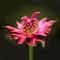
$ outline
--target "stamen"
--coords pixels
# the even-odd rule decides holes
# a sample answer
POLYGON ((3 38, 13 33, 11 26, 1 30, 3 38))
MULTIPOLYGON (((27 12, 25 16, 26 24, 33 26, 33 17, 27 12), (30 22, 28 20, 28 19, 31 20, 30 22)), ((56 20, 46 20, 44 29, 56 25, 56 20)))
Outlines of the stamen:
POLYGON ((37 30, 38 25, 38 21, 34 20, 29 22, 23 21, 23 32, 28 35, 29 34, 34 34, 37 30))

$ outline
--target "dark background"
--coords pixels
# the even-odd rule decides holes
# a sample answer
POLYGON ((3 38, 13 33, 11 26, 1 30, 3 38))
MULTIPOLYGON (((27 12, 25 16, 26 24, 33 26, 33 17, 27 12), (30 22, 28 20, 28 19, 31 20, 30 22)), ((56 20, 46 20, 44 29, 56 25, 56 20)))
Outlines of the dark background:
POLYGON ((7 25, 16 26, 16 21, 21 21, 20 19, 23 15, 27 15, 28 17, 32 16, 30 15, 36 11, 40 11, 42 13, 36 17, 38 18, 36 19, 42 19, 40 18, 47 17, 49 21, 51 19, 58 20, 56 21, 58 22, 53 25, 51 33, 45 38, 46 42, 46 47, 44 48, 40 47, 42 46, 38 44, 37 47, 34 47, 34 53, 33 51, 34 55, 34 60, 60 60, 60 0, 0 0, 0 60, 29 60, 29 58, 28 54, 29 56, 28 51, 28 45, 26 44, 21 45, 17 45, 14 40, 12 42, 8 37, 8 33, 6 29, 1 26, 5 26, 7 25))

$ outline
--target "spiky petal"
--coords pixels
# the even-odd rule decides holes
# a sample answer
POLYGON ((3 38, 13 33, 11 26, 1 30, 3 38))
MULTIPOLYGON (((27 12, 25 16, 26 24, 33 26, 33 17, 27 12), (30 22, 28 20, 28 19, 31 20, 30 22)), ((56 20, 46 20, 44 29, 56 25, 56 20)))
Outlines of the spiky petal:
POLYGON ((46 36, 50 33, 52 26, 56 21, 52 20, 48 21, 47 23, 46 19, 47 21, 47 18, 43 18, 43 19, 39 21, 38 26, 38 30, 36 34, 43 35, 41 36, 46 36))
POLYGON ((19 33, 21 32, 17 29, 11 26, 5 26, 8 30, 10 33, 19 33))
POLYGON ((34 19, 39 13, 40 15, 40 12, 36 12, 32 14, 31 19, 34 19))

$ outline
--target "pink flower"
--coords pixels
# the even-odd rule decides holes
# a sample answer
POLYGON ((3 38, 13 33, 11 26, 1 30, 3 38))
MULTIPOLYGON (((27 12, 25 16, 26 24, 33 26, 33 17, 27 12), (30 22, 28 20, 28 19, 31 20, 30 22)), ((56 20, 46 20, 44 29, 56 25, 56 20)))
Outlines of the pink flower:
POLYGON ((17 28, 15 28, 11 26, 5 26, 8 30, 10 33, 10 37, 14 39, 15 39, 17 44, 22 44, 26 42, 29 46, 35 46, 38 44, 35 42, 40 42, 44 48, 45 44, 45 40, 41 37, 46 36, 50 33, 52 25, 57 21, 51 20, 47 22, 47 20, 46 22, 47 18, 44 18, 39 21, 35 18, 39 13, 40 15, 40 12, 36 12, 32 14, 31 18, 26 17, 28 16, 24 16, 20 19, 24 20, 20 23, 19 22, 15 22, 17 23, 17 28))

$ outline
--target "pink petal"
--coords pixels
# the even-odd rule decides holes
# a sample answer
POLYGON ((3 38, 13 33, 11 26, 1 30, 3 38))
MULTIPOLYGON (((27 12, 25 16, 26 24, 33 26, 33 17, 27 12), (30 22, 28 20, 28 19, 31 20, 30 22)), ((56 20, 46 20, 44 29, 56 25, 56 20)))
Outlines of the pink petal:
POLYGON ((32 14, 31 19, 35 18, 39 13, 40 15, 40 12, 36 12, 32 14))
POLYGON ((22 16, 24 17, 20 18, 26 22, 30 22, 30 19, 26 16, 22 16))
POLYGON ((17 37, 18 34, 10 34, 11 38, 13 38, 17 37))
POLYGON ((42 29, 42 27, 44 27, 47 22, 47 20, 46 22, 47 18, 43 18, 43 19, 39 21, 38 25, 40 25, 38 27, 42 29))
POLYGON ((28 42, 26 43, 30 46, 36 46, 37 45, 36 42, 36 38, 32 38, 30 42, 28 42))
POLYGON ((20 19, 27 21, 29 18, 26 16, 24 16, 20 19))
POLYGON ((28 41, 27 44, 30 46, 37 46, 37 42, 40 42, 42 45, 42 47, 45 47, 45 40, 35 38, 34 36, 29 43, 28 41))
POLYGON ((23 44, 26 40, 26 36, 22 34, 20 34, 19 36, 18 34, 17 44, 23 44))
POLYGON ((18 22, 16 22, 18 26, 17 26, 20 31, 22 28, 22 24, 18 22))
POLYGON ((15 33, 19 33, 21 32, 17 29, 13 27, 9 26, 4 26, 10 31, 8 32, 15 33))
POLYGON ((34 34, 36 35, 47 36, 47 33, 42 32, 38 31, 34 34))
POLYGON ((42 44, 42 47, 45 47, 45 40, 40 40, 42 39, 38 40, 36 40, 42 44))
POLYGON ((48 34, 50 33, 52 26, 56 21, 50 20, 52 21, 47 22, 47 24, 46 24, 44 32, 48 34))
POLYGON ((56 21, 52 20, 48 22, 48 26, 51 26, 56 22, 58 21, 54 20, 56 21))
POLYGON ((48 22, 45 20, 48 18, 43 18, 40 22, 39 20, 38 27, 38 32, 35 33, 43 36, 46 36, 50 33, 52 25, 57 21, 52 20, 48 22))

